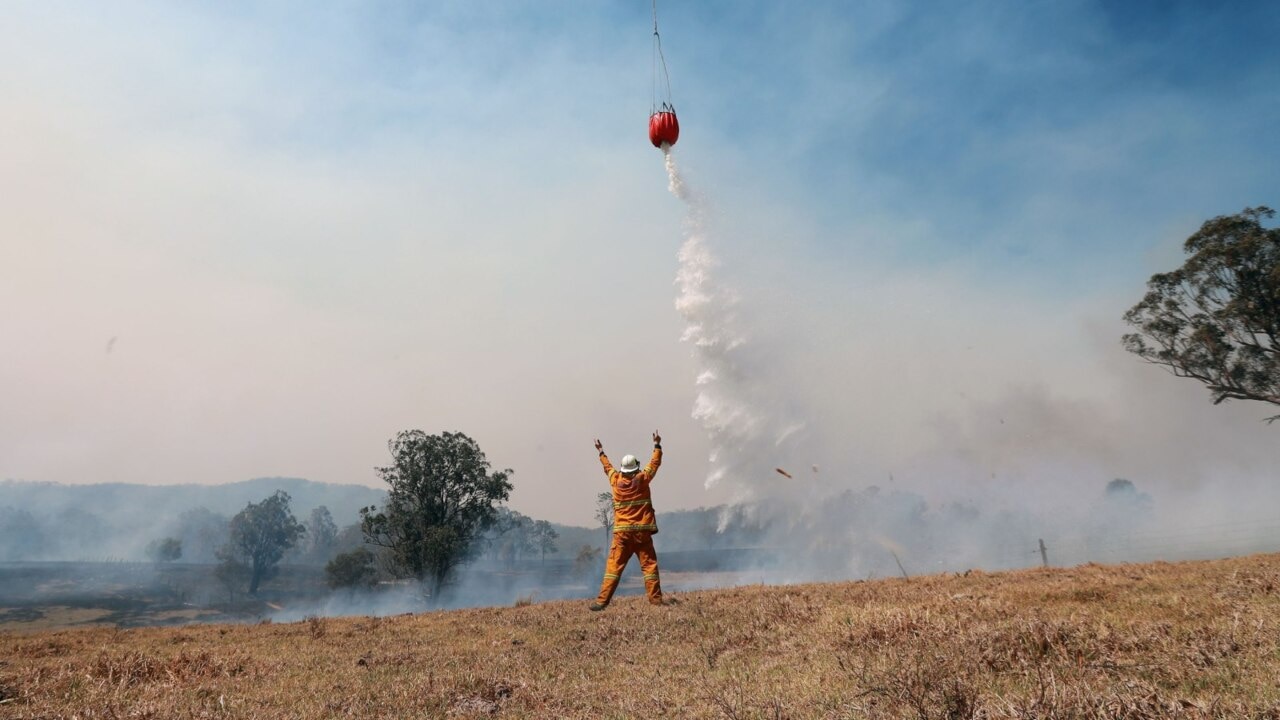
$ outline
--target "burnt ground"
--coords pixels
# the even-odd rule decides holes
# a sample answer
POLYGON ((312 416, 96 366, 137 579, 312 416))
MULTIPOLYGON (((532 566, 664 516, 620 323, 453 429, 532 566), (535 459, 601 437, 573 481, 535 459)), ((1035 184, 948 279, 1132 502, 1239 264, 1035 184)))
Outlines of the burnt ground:
MULTIPOLYGON (((562 599, 591 600, 598 589, 599 575, 595 569, 588 573, 572 570, 569 564, 554 562, 504 570, 468 569, 443 604, 437 605, 409 590, 403 583, 385 583, 354 600, 325 586, 323 567, 281 565, 276 576, 265 582, 256 597, 247 596, 240 587, 233 594, 214 576, 215 565, 174 563, 116 562, 18 562, 0 563, 0 632, 25 632, 105 625, 126 628, 210 622, 255 622, 268 619, 296 620, 311 615, 383 614, 451 607, 498 606, 562 599)), ((684 567, 680 553, 673 553, 663 582, 669 592, 734 584, 730 576, 716 570, 697 572, 684 567)), ((644 593, 640 571, 633 560, 618 591, 620 598, 644 593)))
MULTIPOLYGON (((329 589, 321 566, 281 565, 253 598, 246 595, 242 586, 232 592, 214 576, 215 565, 187 563, 38 561, 28 562, 0 562, 0 632, 45 630, 89 626, 143 627, 205 622, 253 622, 271 618, 296 620, 308 615, 386 614, 427 609, 512 605, 561 599, 591 600, 600 583, 600 567, 584 568, 568 560, 548 558, 498 568, 494 562, 466 566, 442 603, 436 604, 407 590, 403 583, 386 583, 354 600, 329 589)), ((768 549, 720 549, 713 551, 669 551, 661 553, 664 589, 675 593, 762 581, 755 569, 776 559, 768 549)), ((618 591, 620 598, 644 593, 637 560, 631 560, 618 591)))
POLYGON ((36 630, 93 625, 113 625, 119 627, 136 627, 201 622, 223 622, 252 619, 262 615, 266 598, 247 600, 238 596, 232 597, 218 585, 211 565, 178 564, 159 566, 148 563, 111 562, 19 562, 0 564, 0 630, 36 630))

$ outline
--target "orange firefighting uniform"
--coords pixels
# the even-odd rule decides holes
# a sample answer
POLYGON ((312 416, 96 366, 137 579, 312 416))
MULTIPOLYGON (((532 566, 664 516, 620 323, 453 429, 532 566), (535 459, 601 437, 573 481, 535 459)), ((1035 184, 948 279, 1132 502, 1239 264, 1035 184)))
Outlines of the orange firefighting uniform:
POLYGON ((599 457, 612 489, 614 513, 613 538, 597 603, 603 606, 609 603, 619 583, 624 568, 633 554, 638 554, 649 601, 654 604, 662 604, 657 557, 651 536, 658 532, 655 513, 651 503, 649 487, 661 463, 662 451, 661 446, 655 446, 649 463, 629 479, 613 467, 605 453, 601 451, 599 457))

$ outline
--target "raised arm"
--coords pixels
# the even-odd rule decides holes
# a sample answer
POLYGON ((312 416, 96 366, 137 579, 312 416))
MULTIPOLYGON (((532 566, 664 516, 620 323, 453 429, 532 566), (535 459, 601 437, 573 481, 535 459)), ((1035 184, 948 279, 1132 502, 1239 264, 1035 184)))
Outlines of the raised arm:
POLYGON ((598 452, 599 459, 602 464, 604 472, 607 478, 611 477, 614 469, 604 451, 600 439, 595 439, 595 446, 598 452))
POLYGON ((649 464, 645 468, 646 475, 652 480, 661 464, 662 456, 661 438, 656 429, 652 436, 654 444, 654 447, 649 464))

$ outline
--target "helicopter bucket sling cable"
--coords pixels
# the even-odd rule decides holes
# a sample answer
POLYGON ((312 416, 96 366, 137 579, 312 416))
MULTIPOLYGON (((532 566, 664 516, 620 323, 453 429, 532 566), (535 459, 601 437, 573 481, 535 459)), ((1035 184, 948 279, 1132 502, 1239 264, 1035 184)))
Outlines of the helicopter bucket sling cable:
POLYGON ((657 17, 656 0, 653 0, 654 29, 653 34, 653 92, 651 110, 649 118, 649 138, 652 145, 668 153, 679 137, 679 124, 671 98, 670 81, 664 54, 662 50, 657 17), (659 107, 660 88, 665 91, 659 107), (659 67, 661 71, 661 81, 659 77, 659 67))
POLYGON ((653 0, 653 62, 651 115, 659 111, 659 67, 660 69, 665 92, 661 106, 661 110, 674 112, 674 107, 671 101, 671 89, 669 75, 661 45, 658 23, 656 0, 653 0))

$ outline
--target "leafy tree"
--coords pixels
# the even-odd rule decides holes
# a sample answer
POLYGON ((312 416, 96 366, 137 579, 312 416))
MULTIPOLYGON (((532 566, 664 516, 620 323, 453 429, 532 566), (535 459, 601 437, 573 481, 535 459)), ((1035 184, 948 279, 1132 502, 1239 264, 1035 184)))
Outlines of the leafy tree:
POLYGON ((67 507, 59 511, 47 521, 47 527, 56 528, 55 543, 56 553, 65 558, 92 556, 102 553, 102 548, 108 545, 107 539, 110 535, 110 531, 103 519, 96 514, 80 507, 67 507))
POLYGON ((1105 489, 1106 497, 1113 498, 1124 498, 1138 495, 1136 487, 1132 481, 1122 478, 1117 478, 1108 482, 1105 489))
POLYGON ((494 562, 500 562, 508 569, 513 567, 518 558, 535 550, 531 538, 534 521, 523 514, 505 507, 497 507, 493 521, 477 543, 478 546, 482 544, 489 554, 489 559, 494 562))
MULTIPOLYGON (((1210 391, 1214 405, 1232 399, 1252 400, 1280 405, 1280 228, 1263 229, 1261 219, 1274 217, 1274 211, 1264 206, 1209 220, 1183 244, 1185 252, 1191 255, 1180 269, 1151 276, 1145 297, 1125 314, 1124 320, 1139 331, 1123 336, 1124 348, 1151 363, 1166 367, 1175 376, 1200 380, 1210 391)), ((1268 418, 1268 422, 1280 419, 1279 415, 1268 418)))
POLYGON ((262 580, 267 579, 273 574, 279 561, 306 530, 289 511, 290 497, 285 491, 278 491, 271 496, 258 503, 249 503, 246 508, 232 518, 230 525, 230 538, 227 555, 246 561, 250 568, 248 593, 255 594, 262 580))
POLYGON ((462 433, 425 434, 421 429, 399 432, 388 444, 394 464, 376 470, 390 486, 386 505, 381 512, 371 506, 361 510, 362 528, 367 543, 388 549, 387 568, 398 577, 413 577, 424 583, 431 597, 436 597, 456 567, 467 560, 481 534, 495 522, 498 504, 506 500, 512 488, 509 469, 490 473, 490 464, 476 442, 462 433))
POLYGON ((543 520, 539 520, 534 522, 531 535, 534 546, 539 550, 541 557, 541 562, 545 565, 545 556, 548 552, 555 553, 557 549, 555 541, 559 537, 559 533, 553 528, 550 522, 543 520))
POLYGON ((326 564, 325 571, 328 585, 333 588, 371 587, 376 581, 377 571, 374 565, 375 554, 362 547, 352 551, 338 554, 326 564))
POLYGON ((613 498, 611 492, 602 492, 597 495, 596 504, 595 519, 603 526, 605 533, 605 546, 608 547, 612 541, 612 532, 614 517, 613 498))
POLYGON ((1092 557, 1100 559, 1119 559, 1134 551, 1134 533, 1146 530, 1153 519, 1154 501, 1150 495, 1141 491, 1131 480, 1116 477, 1108 482, 1100 499, 1092 508, 1082 529, 1086 536, 1085 547, 1092 557))
POLYGON ((228 544, 217 551, 216 555, 219 561, 214 570, 214 576, 229 594, 229 602, 234 603, 236 590, 244 585, 250 579, 250 569, 237 555, 228 544))
POLYGON ((1139 491, 1132 481, 1122 478, 1116 478, 1106 484, 1104 497, 1109 507, 1122 513, 1129 518, 1132 524, 1145 519, 1150 513, 1154 506, 1154 502, 1149 494, 1139 491))
POLYGON ((613 493, 609 492, 603 492, 595 496, 595 520, 604 530, 604 547, 609 547, 613 542, 613 493))
POLYGON ((305 524, 307 543, 307 547, 304 556, 307 561, 318 564, 328 560, 336 541, 339 530, 329 510, 326 506, 321 505, 313 509, 310 516, 305 524))
POLYGON ((589 579, 592 574, 597 568, 598 561, 602 557, 603 553, 602 548, 597 548, 584 544, 579 549, 575 558, 573 566, 573 573, 576 578, 589 579))
POLYGON ((360 522, 356 522, 349 525, 343 526, 336 535, 332 546, 335 553, 348 552, 364 546, 365 542, 360 522))
POLYGON ((44 529, 38 520, 29 511, 4 505, 0 510, 0 560, 4 561, 33 559, 45 552, 46 540, 44 529))
POLYGON ((175 561, 182 557, 182 543, 179 538, 167 537, 150 541, 145 550, 146 556, 156 564, 175 561))
POLYGON ((175 524, 169 530, 182 543, 183 553, 188 562, 218 562, 218 552, 228 541, 229 518, 203 507, 196 507, 183 512, 179 515, 175 524))

